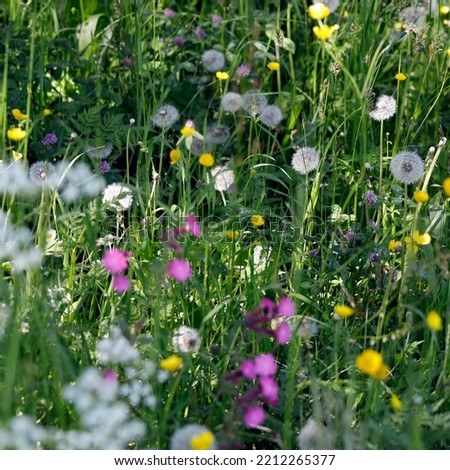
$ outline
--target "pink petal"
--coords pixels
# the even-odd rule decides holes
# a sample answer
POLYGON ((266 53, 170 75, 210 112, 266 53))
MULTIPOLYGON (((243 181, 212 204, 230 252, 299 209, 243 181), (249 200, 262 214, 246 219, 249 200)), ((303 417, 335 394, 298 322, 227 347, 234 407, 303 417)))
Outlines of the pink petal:
POLYGON ((131 285, 130 281, 126 276, 122 275, 115 275, 113 279, 113 288, 116 292, 121 293, 128 291, 131 285))
POLYGON ((245 360, 241 362, 240 370, 242 374, 246 379, 253 380, 256 376, 256 372, 254 363, 250 360, 245 360))
POLYGON ((181 259, 173 259, 167 263, 166 270, 166 274, 171 277, 180 282, 184 282, 188 280, 192 275, 192 269, 188 261, 181 259))
POLYGON ((284 345, 288 343, 290 340, 292 336, 291 330, 289 326, 286 322, 282 322, 274 332, 274 335, 277 341, 280 345, 284 345))
POLYGON ((289 317, 293 316, 296 312, 296 304, 290 299, 286 297, 285 297, 281 299, 278 305, 278 312, 285 317, 289 317))
POLYGON ((265 377, 273 375, 277 372, 278 367, 276 363, 273 355, 269 353, 270 354, 261 354, 255 357, 254 361, 255 367, 256 374, 262 377, 265 377))
POLYGON ((265 418, 265 412, 263 408, 259 407, 250 407, 245 411, 244 418, 244 424, 249 427, 256 427, 260 425, 264 422, 265 418))
POLYGON ((126 271, 128 268, 128 262, 127 258, 132 254, 125 253, 118 249, 112 248, 104 253, 102 261, 104 268, 112 274, 117 274, 126 271))

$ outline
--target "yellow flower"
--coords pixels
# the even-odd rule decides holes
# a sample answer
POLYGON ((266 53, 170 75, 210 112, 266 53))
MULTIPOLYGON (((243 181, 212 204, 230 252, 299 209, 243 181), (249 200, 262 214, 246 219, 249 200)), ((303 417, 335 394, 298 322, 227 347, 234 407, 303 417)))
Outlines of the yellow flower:
POLYGON ((216 74, 216 78, 220 80, 227 80, 229 78, 229 74, 227 72, 217 71, 216 74))
POLYGON ((406 80, 407 76, 403 73, 400 72, 396 74, 395 77, 398 81, 402 81, 406 80))
POLYGON ((183 365, 183 361, 179 356, 174 354, 164 359, 160 359, 160 367, 165 370, 169 372, 173 373, 180 369, 183 365))
POLYGON ((416 190, 413 195, 414 200, 419 203, 424 203, 428 201, 429 200, 429 196, 427 192, 422 190, 416 190))
POLYGON ((26 137, 27 134, 25 130, 21 129, 22 128, 14 127, 16 128, 8 129, 7 132, 7 137, 11 140, 18 142, 22 140, 26 137))
POLYGON ((448 6, 441 5, 439 10, 441 14, 445 15, 449 13, 450 11, 450 7, 448 6))
POLYGON ((209 450, 213 447, 215 440, 214 436, 211 431, 206 431, 204 432, 191 438, 190 443, 192 451, 193 450, 209 450))
POLYGON ((22 120, 26 120, 28 117, 28 115, 24 114, 19 110, 21 109, 16 108, 12 110, 12 114, 14 118, 20 121, 22 120))
POLYGON ((47 108, 46 107, 43 111, 43 115, 46 117, 51 115, 53 112, 53 111, 47 108))
POLYGON ((448 49, 447 50, 447 54, 450 58, 450 48, 448 49))
POLYGON ((308 13, 311 18, 317 20, 321 20, 329 16, 331 12, 329 8, 325 5, 322 3, 316 3, 308 7, 308 13))
POLYGON ((16 152, 14 149, 12 152, 14 160, 17 161, 23 158, 23 154, 19 152, 16 152))
POLYGON ((404 26, 405 25, 401 22, 396 22, 394 26, 395 29, 398 30, 402 30, 404 26))
POLYGON ((199 160, 200 165, 207 167, 212 167, 214 164, 214 158, 212 154, 210 153, 204 153, 200 155, 199 160))
POLYGON ((324 24, 320 24, 319 26, 315 26, 313 27, 313 31, 317 38, 321 40, 325 40, 329 39, 333 32, 339 28, 339 25, 335 25, 331 26, 324 24))
POLYGON ((229 239, 233 240, 239 237, 239 231, 237 230, 232 230, 230 229, 226 231, 226 235, 229 239))
POLYGON ((195 133, 195 128, 187 126, 184 126, 181 130, 181 134, 185 137, 192 137, 195 133))
POLYGON ((278 62, 272 61, 268 63, 267 66, 271 71, 278 71, 280 68, 280 63, 278 62))
POLYGON ((177 164, 181 157, 181 153, 180 150, 176 149, 172 149, 170 152, 169 156, 170 158, 170 164, 172 165, 177 164))
POLYGON ((338 304, 334 306, 334 313, 338 315, 342 318, 347 318, 353 315, 355 310, 351 307, 346 305, 340 304, 338 304))
POLYGON ((391 252, 396 252, 400 250, 402 246, 402 243, 399 241, 394 240, 390 240, 388 247, 391 252))
POLYGON ((442 318, 438 312, 434 310, 428 313, 426 319, 427 326, 432 330, 437 331, 441 331, 443 328, 443 322, 442 318))
POLYGON ((387 378, 389 374, 389 370, 388 365, 384 364, 382 356, 379 352, 372 349, 366 349, 356 357, 356 367, 363 373, 368 375, 377 380, 383 380, 387 378))
POLYGON ((264 217, 263 217, 260 215, 256 214, 251 216, 251 222, 255 227, 259 227, 263 225, 264 225, 265 221, 264 217))
POLYGON ((448 197, 450 197, 450 177, 446 177, 448 178, 445 178, 442 184, 443 190, 444 195, 448 197))
POLYGON ((395 411, 401 411, 403 407, 403 405, 401 401, 397 395, 393 394, 390 399, 390 403, 392 407, 395 411))
POLYGON ((418 230, 414 231, 413 236, 414 241, 419 245, 426 245, 430 244, 431 240, 431 236, 427 232, 423 234, 420 234, 418 230))

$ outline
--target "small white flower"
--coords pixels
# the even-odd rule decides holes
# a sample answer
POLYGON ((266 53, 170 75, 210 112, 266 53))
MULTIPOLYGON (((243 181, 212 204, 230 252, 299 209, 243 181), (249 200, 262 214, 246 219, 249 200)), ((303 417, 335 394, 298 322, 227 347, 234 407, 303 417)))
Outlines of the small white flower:
POLYGON ((131 189, 119 183, 112 183, 106 187, 103 191, 103 195, 102 202, 107 206, 117 210, 118 211, 128 210, 131 206, 133 201, 133 195, 131 189))
POLYGON ((226 191, 231 188, 235 181, 235 177, 234 172, 225 166, 215 166, 211 171, 211 176, 212 174, 215 189, 219 191, 226 191))

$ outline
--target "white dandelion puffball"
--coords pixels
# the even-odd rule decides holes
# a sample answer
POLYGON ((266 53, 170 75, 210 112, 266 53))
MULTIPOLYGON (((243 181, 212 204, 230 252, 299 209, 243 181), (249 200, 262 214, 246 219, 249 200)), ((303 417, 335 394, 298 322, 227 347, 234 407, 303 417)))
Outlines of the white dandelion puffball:
POLYGON ((221 100, 221 104, 224 110, 228 112, 237 112, 238 110, 243 108, 244 103, 243 98, 240 94, 233 92, 227 92, 222 98, 221 100))
POLYGON ((154 125, 160 128, 169 128, 178 120, 180 116, 178 110, 174 106, 170 105, 164 105, 159 108, 151 118, 154 125))
POLYGON ((421 158, 417 153, 409 151, 402 151, 393 157, 390 165, 390 169, 395 179, 402 183, 409 184, 416 183, 421 179, 425 169, 423 160, 421 158))
POLYGON ((269 127, 275 127, 282 121, 283 117, 282 113, 279 107, 275 105, 268 105, 261 111, 260 116, 260 121, 265 125, 269 127))
POLYGON ((390 96, 386 95, 381 95, 377 100, 376 104, 375 109, 371 112, 369 114, 371 118, 377 121, 383 121, 390 118, 395 115, 396 109, 396 102, 394 98, 390 96))
POLYGON ((176 352, 189 353, 197 352, 200 347, 200 339, 198 331, 196 329, 183 325, 175 331, 172 337, 172 346, 176 352))
POLYGON ((255 90, 250 90, 243 95, 243 107, 249 114, 254 115, 260 114, 267 105, 267 100, 266 96, 259 92, 255 90))
POLYGON ((301 147, 296 150, 293 156, 292 161, 292 166, 294 170, 303 175, 309 173, 317 168, 320 162, 320 158, 319 155, 315 149, 310 147, 301 147))
POLYGON ((112 183, 107 186, 104 190, 102 200, 103 204, 118 211, 122 210, 126 210, 130 208, 132 204, 133 200, 133 195, 131 189, 119 183, 112 183))
POLYGON ((217 166, 211 170, 211 174, 213 178, 214 184, 215 189, 219 191, 226 191, 233 185, 235 181, 235 177, 234 172, 225 166, 217 166))
POLYGON ((212 49, 205 51, 202 55, 201 60, 204 67, 207 71, 211 72, 215 72, 219 71, 223 69, 225 65, 225 58, 224 54, 218 51, 212 49))

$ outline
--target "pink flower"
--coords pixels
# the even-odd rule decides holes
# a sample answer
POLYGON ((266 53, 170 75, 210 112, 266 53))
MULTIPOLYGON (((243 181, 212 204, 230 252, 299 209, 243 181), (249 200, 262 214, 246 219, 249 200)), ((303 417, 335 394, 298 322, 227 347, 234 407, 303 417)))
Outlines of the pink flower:
POLYGON ((275 406, 278 402, 278 398, 279 388, 276 382, 274 377, 270 376, 271 377, 261 377, 259 381, 261 393, 268 401, 270 405, 275 406))
POLYGON ((240 64, 242 65, 238 66, 235 72, 236 75, 240 78, 245 78, 249 76, 251 72, 251 69, 245 64, 240 64))
POLYGON ((111 369, 103 369, 102 371, 101 369, 101 374, 105 380, 106 381, 110 383, 114 383, 118 381, 117 375, 115 371, 111 369))
POLYGON ((196 237, 200 237, 202 233, 201 228, 197 220, 197 217, 191 215, 187 215, 189 216, 186 216, 186 225, 187 231, 194 235, 196 237))
POLYGON ((214 24, 218 24, 222 23, 223 19, 220 15, 214 14, 212 16, 212 23, 214 24))
POLYGON ((272 354, 268 353, 269 354, 261 354, 255 357, 254 362, 256 374, 262 377, 265 377, 273 375, 277 372, 278 367, 272 354))
POLYGON ((290 299, 286 297, 285 297, 281 299, 278 305, 278 312, 282 315, 287 318, 293 316, 296 312, 296 306, 294 302, 290 299))
POLYGON ((166 269, 166 273, 168 276, 173 278, 180 282, 184 282, 188 280, 192 275, 192 269, 188 261, 181 259, 173 259, 167 263, 166 269))
POLYGON ((277 328, 274 332, 274 334, 275 338, 280 345, 284 345, 288 343, 292 336, 292 334, 289 326, 286 322, 282 322, 277 328))
POLYGON ((246 410, 244 416, 244 424, 249 427, 256 427, 260 425, 264 422, 265 418, 265 412, 263 408, 257 406, 255 407, 251 407, 246 410))
POLYGON ((245 360, 241 362, 240 370, 242 374, 246 379, 253 380, 256 376, 256 372, 254 363, 250 360, 245 360))
POLYGON ((176 35, 173 40, 174 44, 179 47, 183 47, 185 43, 185 40, 183 36, 181 35, 176 35))
POLYGON ((176 13, 173 9, 169 8, 165 8, 164 11, 164 16, 168 18, 174 18, 176 17, 176 13))
POLYGON ((116 292, 121 293, 128 291, 131 285, 130 281, 126 276, 122 275, 117 275, 113 277, 113 288, 116 292))
POLYGON ((117 274, 126 271, 128 268, 128 258, 132 254, 120 251, 119 249, 112 248, 105 252, 102 260, 104 268, 112 274, 117 274))

